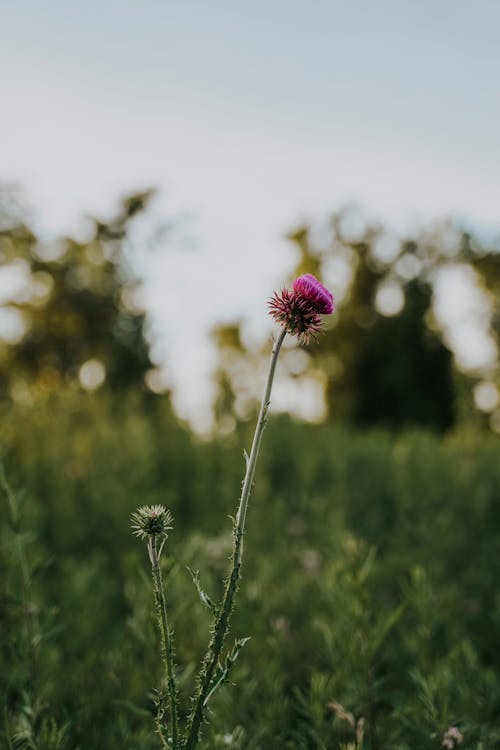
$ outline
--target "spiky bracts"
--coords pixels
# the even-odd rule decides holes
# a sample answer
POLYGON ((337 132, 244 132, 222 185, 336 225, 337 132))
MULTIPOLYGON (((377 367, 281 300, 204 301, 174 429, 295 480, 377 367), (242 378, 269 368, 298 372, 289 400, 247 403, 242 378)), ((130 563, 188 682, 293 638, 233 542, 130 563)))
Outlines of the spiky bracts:
POLYGON ((170 511, 161 505, 156 505, 148 506, 144 505, 131 515, 131 526, 134 534, 144 541, 152 536, 156 536, 166 538, 168 535, 168 531, 172 530, 173 519, 170 511))
POLYGON ((334 303, 333 295, 311 274, 306 274, 299 277, 294 281, 292 291, 285 288, 279 294, 275 292, 269 303, 271 316, 289 333, 296 336, 301 344, 308 344, 311 337, 316 338, 322 329, 322 320, 321 315, 333 313, 334 303))

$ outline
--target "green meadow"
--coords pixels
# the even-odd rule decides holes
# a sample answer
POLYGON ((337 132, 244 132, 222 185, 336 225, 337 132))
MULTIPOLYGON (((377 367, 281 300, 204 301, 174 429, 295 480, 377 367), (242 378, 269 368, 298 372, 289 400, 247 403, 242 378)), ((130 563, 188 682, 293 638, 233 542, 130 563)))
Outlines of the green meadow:
MULTIPOLYGON (((266 430, 249 512, 242 580, 229 636, 250 637, 227 684, 215 696, 200 747, 258 750, 362 748, 366 750, 428 750, 440 748, 448 728, 458 727, 465 747, 486 750, 500 747, 500 536, 500 469, 498 436, 466 427, 441 437, 425 430, 403 430, 397 436, 382 429, 359 430, 305 425, 285 416, 272 416, 266 430)), ((35 406, 5 406, 2 412, 2 454, 10 495, 3 483, 0 549, 0 648, 1 747, 45 750, 147 750, 159 747, 153 728, 154 707, 152 689, 161 683, 161 667, 146 548, 130 531, 130 514, 138 505, 162 503, 172 511, 176 525, 167 542, 163 563, 169 609, 175 631, 181 708, 185 712, 199 660, 205 649, 209 621, 186 567, 199 570, 203 588, 213 596, 220 596, 231 546, 231 515, 235 513, 244 467, 243 451, 251 440, 253 422, 242 423, 230 436, 201 440, 175 417, 167 397, 138 396, 134 391, 111 394, 104 391, 91 395, 70 393, 39 400, 35 406)))

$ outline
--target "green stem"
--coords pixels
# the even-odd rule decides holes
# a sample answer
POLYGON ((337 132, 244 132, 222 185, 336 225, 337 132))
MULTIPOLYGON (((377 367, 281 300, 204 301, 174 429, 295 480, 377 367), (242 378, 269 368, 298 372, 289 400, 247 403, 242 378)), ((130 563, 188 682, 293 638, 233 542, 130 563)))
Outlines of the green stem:
MULTIPOLYGON (((157 611, 162 643, 162 654, 165 666, 170 706, 170 717, 172 736, 172 750, 179 750, 179 744, 177 693, 173 661, 173 652, 172 635, 168 623, 165 599, 156 536, 148 540, 148 550, 151 559, 155 601, 157 611)), ((157 719, 161 737, 165 747, 165 739, 161 731, 161 724, 162 702, 159 703, 157 719)))
POLYGON ((235 525, 231 568, 220 607, 214 623, 211 640, 200 672, 198 692, 188 726, 185 750, 193 750, 197 744, 204 710, 211 682, 220 657, 224 641, 228 631, 230 617, 240 575, 243 546, 243 538, 248 504, 263 432, 266 424, 272 386, 279 352, 287 331, 283 328, 273 347, 265 390, 261 405, 253 440, 250 455, 247 460, 247 465, 235 525))

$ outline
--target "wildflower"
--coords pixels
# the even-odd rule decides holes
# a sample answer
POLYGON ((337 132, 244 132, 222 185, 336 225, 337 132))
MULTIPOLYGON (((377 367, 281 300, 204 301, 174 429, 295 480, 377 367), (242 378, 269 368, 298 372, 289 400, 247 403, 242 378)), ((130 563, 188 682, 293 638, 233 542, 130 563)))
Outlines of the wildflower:
POLYGON ((457 727, 453 726, 448 728, 443 738, 442 746, 448 750, 453 750, 457 745, 462 743, 463 739, 463 735, 458 729, 457 727))
POLYGON ((146 539, 152 536, 162 536, 166 538, 169 530, 173 529, 172 525, 173 519, 171 513, 162 505, 145 506, 139 508, 131 517, 133 533, 141 539, 146 539))
POLYGON ((333 313, 334 307, 334 297, 312 274, 304 274, 294 281, 292 291, 284 288, 280 294, 275 293, 269 303, 271 316, 290 333, 297 336, 301 344, 308 344, 311 336, 316 338, 321 329, 321 315, 333 313))

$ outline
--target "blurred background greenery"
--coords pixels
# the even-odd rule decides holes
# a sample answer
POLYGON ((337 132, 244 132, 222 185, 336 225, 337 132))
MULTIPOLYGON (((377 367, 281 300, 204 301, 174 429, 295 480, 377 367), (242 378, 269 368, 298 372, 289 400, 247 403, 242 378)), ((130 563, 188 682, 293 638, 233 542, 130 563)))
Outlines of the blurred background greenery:
MULTIPOLYGON (((459 727, 466 748, 500 748, 500 601, 498 593, 500 558, 498 355, 481 370, 463 370, 453 348, 453 337, 435 310, 446 273, 464 273, 483 302, 482 328, 498 353, 500 262, 499 248, 453 222, 430 226, 398 239, 386 227, 358 221, 346 210, 335 213, 323 227, 300 226, 289 236, 298 251, 287 278, 306 272, 338 280, 338 308, 319 344, 302 350, 290 342, 280 361, 281 378, 295 389, 295 413, 275 414, 266 433, 250 511, 243 579, 231 632, 251 638, 234 672, 235 687, 223 689, 214 701, 211 724, 204 731, 205 748, 362 748, 366 750, 439 748, 449 726, 459 727), (317 425, 302 421, 299 407, 312 391, 317 425)), ((86 239, 41 240, 20 207, 5 196, 0 207, 0 256, 3 272, 15 282, 3 299, 4 335, 0 348, 2 484, 0 546, 0 648, 1 746, 12 748, 106 750, 154 748, 152 690, 161 677, 145 548, 130 535, 129 514, 140 504, 164 503, 176 519, 165 565, 176 634, 184 708, 209 625, 185 567, 200 569, 203 585, 213 595, 220 594, 231 542, 229 514, 234 513, 269 345, 246 342, 241 321, 217 326, 212 333, 217 355, 212 433, 199 436, 176 415, 153 361, 128 243, 133 221, 147 210, 151 192, 129 196, 109 221, 95 220, 86 239)))

